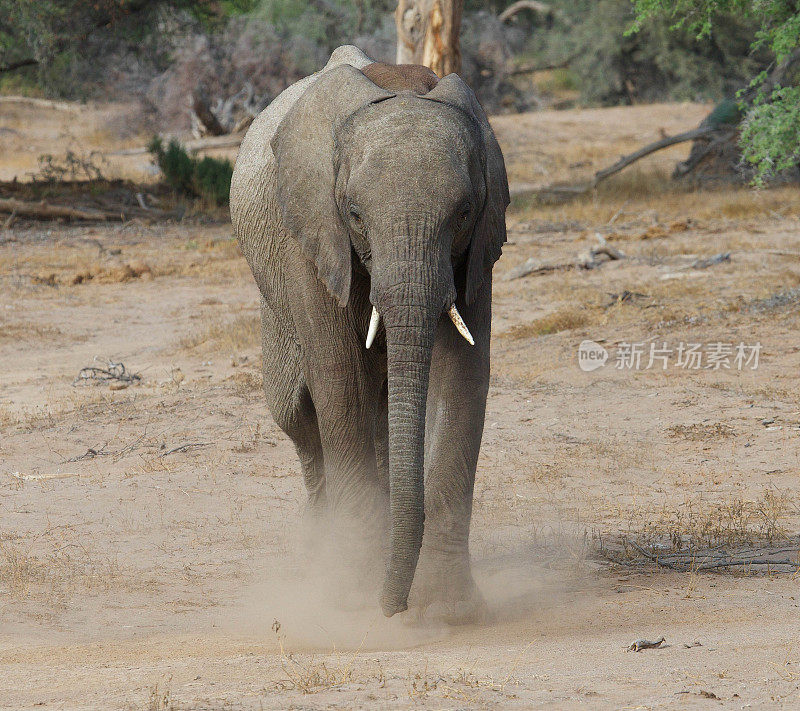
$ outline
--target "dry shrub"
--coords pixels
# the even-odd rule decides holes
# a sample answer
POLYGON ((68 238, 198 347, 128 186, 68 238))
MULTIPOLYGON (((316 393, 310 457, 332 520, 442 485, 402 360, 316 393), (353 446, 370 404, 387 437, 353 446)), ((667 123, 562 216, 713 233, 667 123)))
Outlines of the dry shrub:
POLYGON ((585 308, 565 307, 532 322, 513 326, 499 336, 519 340, 531 337, 553 334, 586 326, 591 320, 589 311, 585 308))
POLYGON ((750 501, 737 497, 727 501, 711 502, 700 498, 688 499, 678 506, 666 505, 657 510, 635 511, 629 522, 629 537, 649 546, 658 546, 662 551, 666 545, 673 550, 712 548, 716 546, 739 547, 784 540, 788 537, 788 531, 782 520, 796 511, 796 505, 789 493, 766 489, 759 498, 750 501))

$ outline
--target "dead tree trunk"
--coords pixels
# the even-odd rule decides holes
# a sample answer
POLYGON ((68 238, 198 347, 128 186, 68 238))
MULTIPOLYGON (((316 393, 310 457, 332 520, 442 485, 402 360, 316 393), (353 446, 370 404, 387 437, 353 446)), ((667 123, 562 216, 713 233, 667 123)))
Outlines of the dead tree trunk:
POLYGON ((211 109, 208 101, 203 91, 199 90, 192 95, 191 102, 191 109, 198 123, 199 133, 202 135, 219 136, 227 134, 228 132, 211 109))
POLYGON ((459 72, 461 68, 461 57, 459 37, 463 7, 463 0, 399 0, 395 13, 397 32, 397 51, 396 60, 398 64, 421 64, 430 68, 440 77, 459 72))

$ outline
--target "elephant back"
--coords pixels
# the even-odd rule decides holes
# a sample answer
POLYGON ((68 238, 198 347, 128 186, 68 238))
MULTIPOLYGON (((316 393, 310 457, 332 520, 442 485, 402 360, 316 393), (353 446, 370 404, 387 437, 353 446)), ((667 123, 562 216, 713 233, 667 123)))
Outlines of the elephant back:
POLYGON ((230 197, 230 209, 234 233, 260 287, 262 279, 258 265, 264 265, 269 246, 270 226, 275 224, 276 182, 275 160, 271 146, 271 141, 283 119, 295 103, 319 78, 322 74, 336 67, 347 64, 359 69, 373 63, 372 59, 355 46, 345 45, 336 49, 323 69, 289 86, 270 103, 253 122, 242 141, 232 177, 230 197))

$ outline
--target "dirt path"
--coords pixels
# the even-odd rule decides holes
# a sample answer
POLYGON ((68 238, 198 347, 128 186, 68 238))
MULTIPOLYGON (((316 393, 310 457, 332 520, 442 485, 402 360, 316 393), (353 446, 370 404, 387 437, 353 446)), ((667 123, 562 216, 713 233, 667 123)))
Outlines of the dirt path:
MULTIPOLYGON (((260 394, 256 291, 226 227, 193 225, 102 228, 16 226, 0 240, 0 708, 120 709, 513 708, 796 708, 800 702, 800 661, 797 581, 786 568, 738 569, 737 575, 670 571, 637 562, 612 566, 597 551, 623 554, 622 535, 665 554, 696 545, 796 550, 800 461, 799 353, 800 241, 797 191, 682 193, 663 182, 664 165, 653 161, 592 198, 566 207, 536 207, 519 198, 512 211, 508 246, 496 272, 492 385, 477 484, 472 548, 478 579, 494 618, 484 625, 453 630, 380 617, 371 599, 355 610, 334 602, 329 581, 303 575, 299 539, 304 490, 292 446, 270 419, 260 394), (666 344, 761 343, 759 368, 690 369, 675 367, 615 368, 624 343, 666 344), (507 273, 530 259, 568 265, 597 242, 598 231, 626 257, 589 271, 572 267, 508 282, 507 273), (97 357, 123 362, 143 380, 122 390, 72 382, 97 357), (578 368, 577 346, 589 338, 609 350, 607 365, 591 373, 578 368), (626 652, 635 639, 666 636, 662 649, 626 652), (704 269, 691 266, 697 259, 728 251, 731 259, 704 269)), ((531 183, 550 179, 523 171, 533 141, 558 170, 583 172, 599 165, 569 168, 554 138, 577 130, 598 164, 644 136, 646 113, 636 108, 627 124, 608 120, 599 139, 590 134, 602 113, 540 114, 498 126, 515 176, 531 183)), ((651 107, 669 129, 675 107, 651 107)))

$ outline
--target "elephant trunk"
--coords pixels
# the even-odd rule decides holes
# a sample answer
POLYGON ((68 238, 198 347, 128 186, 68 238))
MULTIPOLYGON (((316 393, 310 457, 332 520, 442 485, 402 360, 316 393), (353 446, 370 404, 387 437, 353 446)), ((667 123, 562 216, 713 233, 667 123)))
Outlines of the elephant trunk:
POLYGON ((423 537, 424 517, 424 439, 427 395, 434 333, 441 310, 409 305, 385 314, 387 349, 389 460, 390 550, 381 602, 382 610, 387 617, 407 609, 407 601, 415 572, 423 537))
POLYGON ((382 610, 387 617, 406 610, 423 538, 424 518, 424 457, 426 404, 435 330, 443 313, 456 299, 449 250, 441 250, 435 237, 439 221, 427 219, 420 225, 403 225, 406 229, 395 229, 393 235, 406 235, 392 240, 396 250, 389 273, 373 273, 372 298, 385 325, 387 350, 390 532, 390 549, 381 601, 382 610))

